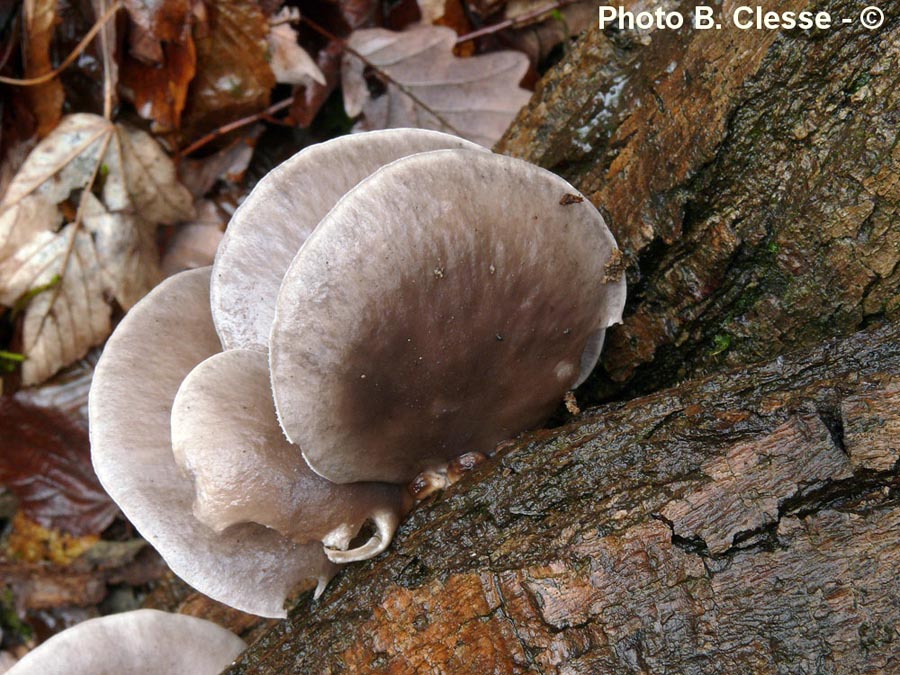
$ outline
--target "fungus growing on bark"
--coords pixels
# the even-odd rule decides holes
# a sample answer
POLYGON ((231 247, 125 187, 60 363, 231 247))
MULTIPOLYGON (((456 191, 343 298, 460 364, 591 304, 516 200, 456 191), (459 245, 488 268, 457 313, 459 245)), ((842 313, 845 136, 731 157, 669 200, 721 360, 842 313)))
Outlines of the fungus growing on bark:
POLYGON ((320 221, 345 193, 382 166, 407 155, 440 149, 465 148, 485 150, 478 145, 444 133, 418 129, 393 129, 345 136, 306 148, 278 166, 261 180, 232 217, 217 253, 211 286, 211 300, 216 328, 225 349, 239 348, 266 349, 275 311, 276 298, 284 275, 297 252, 320 221))
POLYGON ((325 544, 325 554, 334 562, 351 562, 375 556, 388 546, 405 509, 405 491, 395 485, 380 483, 333 484, 317 475, 307 466, 298 448, 286 440, 278 424, 271 392, 266 354, 250 350, 231 350, 209 357, 190 372, 181 385, 172 408, 172 445, 176 460, 193 478, 196 492, 195 516, 218 533, 237 523, 254 522, 271 528, 300 543, 319 540, 325 544), (377 531, 357 549, 347 550, 351 541, 370 519, 377 531))
POLYGON ((316 577, 321 591, 337 563, 363 559, 384 551, 409 503, 403 486, 417 477, 465 471, 502 441, 543 422, 570 389, 582 382, 596 363, 606 327, 620 320, 626 291, 622 274, 607 274, 619 251, 599 212, 565 181, 542 169, 437 132, 396 130, 341 138, 302 152, 263 179, 236 213, 210 270, 185 271, 162 284, 127 315, 108 342, 96 372, 90 400, 91 435, 96 473, 129 518, 182 578, 213 598, 257 615, 282 616, 284 596, 303 578, 316 577), (368 522, 376 529, 366 542, 355 542, 368 522))
POLYGON ((312 469, 333 482, 376 481, 404 483, 469 451, 489 454, 496 444, 544 421, 568 391, 583 380, 595 364, 605 328, 620 320, 626 292, 623 277, 604 284, 604 269, 618 249, 599 212, 586 200, 560 201, 575 189, 556 175, 520 160, 472 150, 444 150, 413 155, 393 162, 354 187, 325 217, 295 257, 280 288, 270 340, 271 379, 279 420, 289 439, 299 445, 312 469))
POLYGON ((247 647, 243 640, 216 624, 199 618, 147 609, 143 609, 87 620, 55 635, 27 654, 8 671, 9 675, 106 675, 131 674, 211 675, 221 672, 247 647))
POLYGON ((262 616, 282 617, 284 600, 294 587, 307 578, 317 578, 322 589, 335 570, 318 544, 300 545, 267 528, 248 523, 217 532, 199 522, 192 513, 194 486, 176 464, 171 445, 170 414, 177 389, 190 370, 220 349, 209 309, 209 268, 183 272, 167 279, 130 310, 111 336, 96 367, 89 399, 89 420, 93 466, 103 486, 144 538, 156 548, 177 575, 205 594, 233 607, 262 616))

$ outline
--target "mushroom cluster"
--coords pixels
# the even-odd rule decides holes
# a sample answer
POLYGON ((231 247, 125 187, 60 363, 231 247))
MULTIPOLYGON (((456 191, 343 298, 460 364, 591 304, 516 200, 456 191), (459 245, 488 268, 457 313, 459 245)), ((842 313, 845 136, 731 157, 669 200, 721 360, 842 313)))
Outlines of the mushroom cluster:
POLYGON ((156 675, 163 672, 169 675, 213 675, 222 671, 247 647, 243 640, 216 624, 199 618, 147 609, 143 609, 86 620, 55 635, 27 654, 8 671, 8 675, 156 675))
POLYGON ((368 558, 385 550, 411 501, 405 486, 424 473, 440 471, 454 458, 471 453, 490 454, 496 444, 544 421, 566 393, 584 380, 597 362, 606 327, 621 320, 626 284, 616 269, 617 245, 596 209, 561 178, 523 161, 497 155, 455 137, 431 131, 404 129, 345 136, 300 152, 263 178, 235 213, 211 268, 177 274, 159 286, 127 314, 108 342, 96 370, 90 397, 91 453, 100 481, 141 533, 158 549, 175 573, 202 592, 239 609, 266 616, 284 616, 283 599, 302 579, 317 578, 320 592, 338 564, 368 558))

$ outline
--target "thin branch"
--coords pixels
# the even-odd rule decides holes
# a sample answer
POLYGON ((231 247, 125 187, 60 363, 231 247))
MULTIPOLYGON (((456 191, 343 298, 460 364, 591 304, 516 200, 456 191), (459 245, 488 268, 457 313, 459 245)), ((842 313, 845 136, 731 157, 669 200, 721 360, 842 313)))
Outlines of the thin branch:
POLYGON ((77 59, 107 22, 112 18, 121 6, 121 0, 116 0, 113 4, 100 18, 64 61, 55 69, 38 77, 27 79, 19 79, 0 76, 0 83, 18 86, 34 86, 46 83, 56 77, 77 59))
MULTIPOLYGON (((111 44, 112 30, 110 25, 104 24, 103 28, 100 34, 100 49, 103 63, 104 81, 103 85, 104 99, 103 115, 107 120, 111 120, 112 114, 113 87, 112 72, 113 67, 111 49, 111 44)), ((107 0, 96 0, 95 7, 106 8, 107 0)))
POLYGON ((515 28, 568 6, 582 2, 585 0, 558 0, 556 1, 511 19, 506 20, 490 26, 485 27, 459 37, 456 42, 457 45, 481 37, 499 32, 508 28, 515 28))
POLYGON ((335 35, 306 16, 301 16, 301 20, 327 39, 338 42, 348 53, 357 58, 365 65, 370 68, 381 77, 398 88, 403 94, 409 97, 412 101, 434 117, 447 129, 458 136, 463 137, 462 133, 449 122, 419 98, 403 84, 399 82, 356 50, 349 46, 347 41, 335 35))
POLYGON ((268 119, 276 113, 290 106, 293 101, 293 96, 272 105, 268 108, 252 115, 236 120, 216 129, 187 146, 178 153, 183 157, 190 154, 216 139, 232 131, 255 122, 268 119))

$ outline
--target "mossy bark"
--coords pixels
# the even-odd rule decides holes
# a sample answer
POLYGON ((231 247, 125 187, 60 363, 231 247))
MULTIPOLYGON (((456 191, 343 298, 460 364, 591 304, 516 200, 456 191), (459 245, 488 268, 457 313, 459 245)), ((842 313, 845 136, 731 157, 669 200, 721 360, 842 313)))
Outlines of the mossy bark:
MULTIPOLYGON (((631 293, 624 325, 610 331, 602 365, 579 398, 599 406, 553 431, 536 432, 506 447, 483 468, 414 511, 387 554, 344 569, 317 603, 304 595, 289 615, 254 644, 231 670, 236 673, 303 672, 705 672, 892 672, 900 670, 900 596, 895 577, 900 565, 900 303, 900 6, 882 2, 886 23, 873 32, 855 22, 820 31, 693 30, 620 33, 589 31, 540 87, 498 149, 553 169, 570 180, 600 208, 625 252, 631 293)), ((836 19, 859 16, 859 2, 784 0, 780 10, 827 9, 836 19)))

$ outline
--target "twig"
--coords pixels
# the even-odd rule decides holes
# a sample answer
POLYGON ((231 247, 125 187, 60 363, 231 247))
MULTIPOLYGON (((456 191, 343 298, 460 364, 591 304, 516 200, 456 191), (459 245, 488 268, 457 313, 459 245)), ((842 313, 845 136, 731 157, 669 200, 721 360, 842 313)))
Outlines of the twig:
POLYGON ((335 35, 306 16, 301 16, 301 20, 307 24, 314 30, 327 39, 338 42, 345 50, 390 83, 394 85, 405 95, 409 97, 412 101, 434 117, 447 129, 453 133, 462 137, 462 133, 438 113, 420 99, 402 84, 347 44, 347 41, 335 35))
POLYGON ((100 18, 75 48, 59 66, 53 70, 38 77, 27 79, 19 79, 0 76, 0 83, 18 86, 35 86, 48 82, 57 76, 77 59, 107 22, 111 19, 121 6, 121 0, 116 0, 113 4, 100 18))
POLYGON ((231 122, 218 128, 197 140, 186 147, 178 153, 182 156, 189 155, 212 141, 234 130, 261 120, 269 118, 274 114, 290 106, 293 101, 293 96, 272 105, 268 108, 252 115, 231 122))
POLYGON ((516 27, 573 4, 585 1, 583 0, 556 0, 556 1, 544 6, 511 19, 508 19, 493 25, 485 27, 464 35, 457 38, 456 45, 488 35, 496 33, 506 29, 516 27))
MULTIPOLYGON (((112 32, 109 25, 104 24, 103 28, 100 34, 100 49, 102 57, 104 77, 103 87, 104 97, 104 116, 107 120, 111 120, 112 114, 113 84, 112 79, 112 60, 110 38, 112 32)), ((106 8, 107 0, 97 0, 95 6, 102 8, 106 8)))

